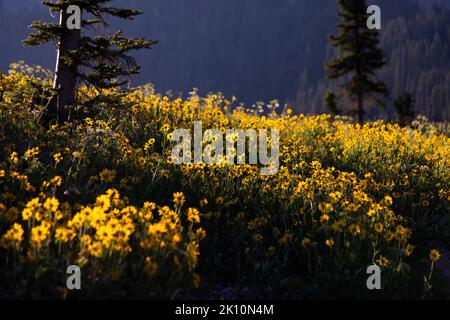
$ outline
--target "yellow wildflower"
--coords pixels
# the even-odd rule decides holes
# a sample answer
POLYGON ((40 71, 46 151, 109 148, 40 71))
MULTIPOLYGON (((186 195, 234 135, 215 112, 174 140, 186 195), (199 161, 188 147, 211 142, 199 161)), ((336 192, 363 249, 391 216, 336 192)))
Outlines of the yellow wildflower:
POLYGON ((415 248, 413 245, 409 244, 408 244, 405 249, 404 251, 406 256, 408 257, 411 256, 411 255, 413 252, 415 248))
POLYGON ((333 206, 329 203, 319 203, 319 209, 323 214, 327 215, 331 213, 332 211, 333 213, 333 206))
POLYGON ((114 181, 116 177, 116 171, 114 170, 104 169, 99 175, 100 181, 102 181, 104 183, 110 183, 114 181))
POLYGON ((59 201, 55 198, 49 198, 44 202, 43 207, 44 209, 48 211, 53 213, 57 211, 59 207, 59 201))
POLYGON ((358 224, 354 224, 349 227, 349 231, 353 236, 357 236, 357 235, 361 234, 361 228, 358 224))
POLYGON ((185 197, 183 193, 181 192, 177 192, 173 194, 173 200, 174 204, 178 205, 182 205, 185 201, 185 197))
POLYGON ((325 241, 325 245, 328 247, 332 247, 334 244, 334 240, 332 239, 328 239, 325 241))
POLYGON ((200 214, 198 210, 194 208, 189 208, 188 211, 188 221, 189 221, 193 223, 200 223, 200 214))
POLYGON ((41 225, 32 228, 31 233, 31 244, 37 247, 40 247, 44 241, 48 239, 50 235, 50 225, 49 223, 44 221, 41 225))
POLYGON ((17 223, 14 223, 14 224, 11 229, 10 229, 5 233, 1 239, 0 243, 2 247, 7 248, 13 248, 18 249, 24 237, 24 231, 21 225, 17 223))
POLYGON ((16 152, 12 152, 10 156, 11 163, 12 161, 15 165, 19 160, 18 153, 16 152))
POLYGON ((380 258, 375 261, 380 267, 388 268, 390 266, 390 262, 386 257, 380 256, 380 258))
POLYGON ((432 249, 430 252, 429 257, 432 262, 436 262, 441 259, 441 255, 439 251, 440 250, 434 249, 432 249))
POLYGON ((320 222, 323 223, 328 222, 330 218, 329 215, 325 214, 323 214, 320 218, 320 222))
POLYGON ((376 223, 374 226, 375 231, 378 233, 382 233, 384 229, 384 226, 380 223, 376 223))
POLYGON ((32 158, 38 155, 40 151, 39 147, 35 147, 30 149, 25 152, 24 156, 27 160, 32 158))
POLYGON ((53 158, 56 164, 60 163, 63 159, 62 155, 60 154, 62 153, 57 153, 53 155, 53 158))
POLYGON ((74 231, 65 227, 59 227, 61 228, 57 228, 55 232, 55 240, 58 242, 66 243, 74 239, 76 235, 74 231))

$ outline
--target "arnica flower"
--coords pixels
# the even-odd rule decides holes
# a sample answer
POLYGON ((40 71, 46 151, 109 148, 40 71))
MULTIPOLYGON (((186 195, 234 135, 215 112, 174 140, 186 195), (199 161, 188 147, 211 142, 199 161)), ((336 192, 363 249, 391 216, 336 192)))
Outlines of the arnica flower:
POLYGON ((19 160, 18 153, 16 152, 12 152, 10 156, 10 159, 12 163, 16 164, 19 160))
POLYGON ((7 248, 14 248, 18 249, 19 248, 22 241, 23 241, 24 231, 21 225, 17 223, 15 223, 10 230, 9 230, 5 233, 1 239, 0 243, 2 247, 7 248))
POLYGON ((154 144, 155 143, 155 139, 154 138, 150 138, 152 139, 149 139, 147 143, 146 143, 144 147, 144 151, 148 151, 154 144))
POLYGON ((384 229, 384 226, 380 223, 376 223, 374 226, 375 231, 378 233, 382 233, 384 229))
POLYGON ((397 225, 395 231, 394 236, 397 240, 401 240, 405 239, 408 235, 408 229, 400 225, 397 225))
POLYGON ((139 218, 144 221, 148 221, 152 219, 153 217, 153 212, 156 208, 156 204, 152 202, 145 202, 142 209, 138 213, 139 218))
POLYGON ((43 205, 44 209, 48 211, 53 213, 57 211, 59 207, 59 201, 55 198, 48 198, 44 203, 43 205))
POLYGON ((408 257, 411 256, 415 248, 413 245, 409 244, 408 244, 405 249, 404 251, 406 256, 408 257))
POLYGON ((356 236, 360 234, 361 232, 361 227, 359 225, 355 224, 354 224, 349 227, 349 232, 354 236, 356 236))
POLYGON ((25 207, 22 212, 22 217, 24 221, 26 221, 30 219, 39 211, 41 207, 40 200, 39 198, 35 198, 31 200, 30 200, 25 207))
POLYGON ((96 202, 96 207, 100 208, 102 211, 107 212, 111 207, 111 199, 108 195, 104 194, 106 195, 101 195, 97 197, 96 202))
POLYGON ((432 249, 430 252, 429 257, 432 262, 438 262, 436 261, 440 260, 441 256, 440 252, 436 249, 432 249))
POLYGON ((180 235, 179 234, 175 234, 172 238, 172 242, 173 246, 175 246, 179 243, 180 243, 182 239, 180 235))
POLYGON ((62 182, 62 178, 60 176, 56 176, 50 180, 50 184, 51 184, 56 187, 57 187, 61 186, 62 182))
POLYGON ((31 233, 31 242, 34 246, 39 247, 43 244, 42 243, 50 237, 50 225, 49 223, 44 221, 41 225, 32 228, 31 233))
POLYGON ((92 127, 94 125, 94 121, 90 118, 86 118, 84 119, 86 124, 88 127, 92 127))
POLYGON ((90 255, 94 257, 99 258, 103 255, 104 251, 103 247, 101 243, 98 241, 88 245, 88 251, 90 255))
POLYGON ((320 218, 320 222, 323 223, 328 222, 330 217, 329 216, 328 214, 323 214, 320 218))
POLYGON ((60 154, 62 153, 57 153, 53 155, 53 158, 56 164, 60 163, 63 159, 62 155, 60 154))
POLYGON ((188 221, 193 222, 191 223, 196 223, 196 224, 200 223, 200 214, 198 210, 194 208, 189 208, 188 211, 188 221))
POLYGON ((166 224, 162 222, 157 222, 159 223, 152 224, 148 226, 148 231, 149 235, 153 235, 158 236, 159 234, 163 234, 168 232, 168 230, 166 224))
POLYGON ((326 215, 332 212, 333 212, 333 206, 329 203, 320 203, 319 205, 319 209, 322 213, 326 215))
POLYGON ((168 133, 170 130, 170 126, 168 124, 164 124, 161 128, 160 131, 163 133, 168 133))
POLYGON ((196 237, 198 241, 200 241, 206 238, 206 231, 202 228, 198 228, 195 233, 196 233, 196 237))
POLYGON ((110 245, 111 241, 115 240, 114 239, 114 229, 110 226, 101 226, 97 229, 96 234, 96 239, 103 243, 104 246, 107 247, 110 245))
POLYGON ((389 231, 389 233, 388 231, 385 235, 385 240, 389 242, 390 241, 394 238, 394 234, 393 233, 389 231))
POLYGON ((391 197, 387 195, 386 197, 385 195, 384 202, 385 202, 387 206, 391 206, 393 204, 393 200, 392 197, 391 197))
POLYGON ((332 247, 334 244, 334 240, 332 239, 328 239, 325 241, 325 245, 328 247, 332 247))
POLYGON ((55 232, 55 238, 56 242, 66 243, 74 239, 76 235, 74 231, 65 227, 59 227, 61 228, 57 228, 55 232))
POLYGON ((341 198, 342 197, 342 193, 338 191, 334 192, 333 192, 329 194, 330 199, 334 202, 338 202, 341 198))
POLYGON ((390 261, 386 258, 382 256, 380 256, 380 258, 375 261, 380 267, 388 268, 390 265, 390 261))
POLYGON ((156 209, 156 204, 153 202, 145 202, 143 206, 144 209, 148 211, 152 211, 156 209))
POLYGON ((371 210, 368 210, 367 215, 369 218, 374 216, 376 213, 377 212, 373 209, 369 209, 371 210))
POLYGON ((104 169, 99 175, 100 181, 102 181, 104 183, 110 183, 114 181, 116 177, 116 172, 117 171, 113 170, 104 169))
POLYGON ((32 158, 38 155, 40 151, 39 147, 34 147, 36 148, 32 148, 26 151, 24 155, 27 160, 32 158))
POLYGON ((181 192, 177 192, 173 194, 173 200, 174 204, 178 205, 182 205, 185 201, 185 197, 183 193, 181 192))

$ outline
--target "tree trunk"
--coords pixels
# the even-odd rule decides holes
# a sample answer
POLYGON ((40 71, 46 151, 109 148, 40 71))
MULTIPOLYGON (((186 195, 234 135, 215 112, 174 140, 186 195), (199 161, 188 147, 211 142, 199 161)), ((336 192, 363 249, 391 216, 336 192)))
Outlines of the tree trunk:
POLYGON ((81 35, 81 30, 77 29, 71 30, 67 28, 67 20, 69 16, 65 10, 60 12, 60 25, 63 26, 63 31, 57 46, 57 54, 55 72, 55 76, 53 84, 53 89, 56 90, 56 94, 52 99, 47 109, 46 122, 55 121, 60 122, 64 122, 68 120, 66 109, 66 106, 74 104, 75 100, 77 81, 77 64, 70 65, 66 64, 63 59, 64 54, 72 50, 78 49, 80 45, 81 35))

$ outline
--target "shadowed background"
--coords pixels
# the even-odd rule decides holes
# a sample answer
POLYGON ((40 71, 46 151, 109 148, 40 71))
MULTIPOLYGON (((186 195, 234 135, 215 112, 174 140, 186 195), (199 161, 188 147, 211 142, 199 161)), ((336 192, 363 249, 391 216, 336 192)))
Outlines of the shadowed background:
MULTIPOLYGON (((329 34, 336 33, 336 4, 334 0, 151 0, 116 0, 118 4, 144 11, 134 22, 122 23, 111 21, 113 31, 120 27, 128 35, 160 40, 159 44, 152 50, 137 53, 138 62, 142 67, 141 74, 132 79, 134 85, 152 82, 160 92, 172 91, 175 96, 187 93, 197 86, 202 94, 212 91, 219 91, 229 96, 234 95, 249 105, 257 101, 280 100, 281 104, 290 103, 298 113, 326 113, 322 102, 324 91, 328 88, 334 88, 336 84, 325 79, 324 62, 335 54, 326 40, 329 34)), ((410 91, 416 99, 416 112, 427 115, 431 120, 450 120, 450 12, 444 7, 432 8, 436 2, 442 2, 448 8, 450 1, 376 0, 367 3, 381 5, 383 19, 381 37, 388 63, 381 73, 381 78, 386 81, 391 94, 387 101, 387 109, 382 115, 372 109, 371 117, 394 118, 392 102, 405 91, 410 91)), ((6 71, 10 63, 23 60, 30 64, 38 64, 53 69, 55 54, 53 46, 29 49, 22 47, 21 40, 25 38, 28 32, 27 26, 34 20, 55 21, 39 0, 0 0, 0 70, 6 71)))

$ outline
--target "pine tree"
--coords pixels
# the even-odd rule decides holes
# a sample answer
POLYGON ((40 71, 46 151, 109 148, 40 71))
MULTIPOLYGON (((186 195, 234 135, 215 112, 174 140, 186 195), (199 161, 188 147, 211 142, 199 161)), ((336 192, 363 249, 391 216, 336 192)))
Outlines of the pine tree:
POLYGON ((100 27, 107 29, 108 25, 107 20, 108 16, 116 17, 127 20, 131 20, 142 12, 135 10, 117 8, 107 5, 113 0, 56 0, 41 2, 53 12, 59 12, 60 20, 58 24, 50 23, 35 22, 30 26, 37 31, 24 40, 25 46, 35 46, 44 44, 51 41, 56 42, 57 54, 54 83, 55 94, 48 105, 45 116, 46 122, 53 121, 65 122, 68 118, 66 107, 77 103, 76 90, 78 85, 85 84, 99 90, 122 87, 127 82, 127 78, 138 73, 139 67, 133 57, 129 56, 129 51, 140 49, 149 48, 158 42, 141 38, 126 38, 121 31, 111 35, 104 35, 92 36, 82 31, 89 30, 99 33, 100 27), (81 19, 80 28, 69 28, 67 23, 72 21, 73 13, 66 10, 72 5, 78 6, 81 11, 81 19))
POLYGON ((342 111, 338 108, 337 103, 337 99, 336 95, 332 92, 333 91, 327 90, 324 96, 324 103, 328 111, 333 115, 341 115, 342 111))
POLYGON ((385 66, 385 57, 383 51, 378 48, 379 42, 379 34, 377 30, 371 30, 367 28, 367 20, 368 18, 366 0, 337 0, 340 7, 339 15, 341 22, 337 25, 340 31, 340 35, 330 37, 331 42, 340 51, 340 56, 333 59, 326 64, 329 79, 335 79, 347 76, 349 79, 343 86, 352 100, 356 102, 356 109, 350 113, 356 114, 360 123, 364 122, 365 111, 364 106, 366 100, 371 99, 376 103, 380 105, 384 105, 379 96, 387 96, 387 90, 386 85, 381 81, 374 80, 375 71, 385 66))

